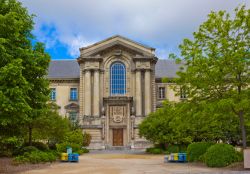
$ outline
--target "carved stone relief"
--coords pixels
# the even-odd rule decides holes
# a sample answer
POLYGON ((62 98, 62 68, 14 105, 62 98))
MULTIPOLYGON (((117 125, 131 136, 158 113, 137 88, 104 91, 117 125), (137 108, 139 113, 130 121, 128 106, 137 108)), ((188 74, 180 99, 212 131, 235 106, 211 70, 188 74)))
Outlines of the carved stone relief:
POLYGON ((85 64, 85 68, 91 68, 96 69, 94 68, 99 68, 99 62, 86 62, 85 64))
POLYGON ((110 111, 109 115, 110 117, 109 121, 110 119, 110 124, 125 124, 126 122, 126 107, 124 106, 109 106, 109 113, 110 111))
POLYGON ((148 69, 152 66, 150 66, 150 62, 143 62, 139 61, 137 62, 136 63, 136 68, 143 69, 148 69))

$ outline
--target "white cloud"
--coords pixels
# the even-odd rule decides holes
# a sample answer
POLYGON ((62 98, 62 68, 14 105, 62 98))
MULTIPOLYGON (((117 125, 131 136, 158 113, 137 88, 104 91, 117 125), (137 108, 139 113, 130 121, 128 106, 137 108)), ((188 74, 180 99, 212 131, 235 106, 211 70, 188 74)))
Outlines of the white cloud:
POLYGON ((78 57, 80 52, 79 53, 79 48, 87 46, 96 42, 92 41, 94 42, 87 41, 82 35, 77 35, 75 36, 67 37, 63 37, 60 39, 59 40, 63 43, 68 46, 68 54, 73 57, 78 57))
MULTIPOLYGON (((245 3, 249 8, 250 0, 164 0, 69 0, 21 0, 25 6, 27 6, 30 12, 37 15, 35 31, 39 38, 48 37, 41 29, 39 32, 39 27, 43 24, 49 24, 56 27, 55 37, 58 41, 68 45, 69 52, 72 56, 77 54, 76 47, 80 47, 92 42, 101 40, 116 34, 120 34, 153 47, 161 49, 166 49, 166 53, 170 50, 176 50, 182 39, 191 35, 206 18, 207 14, 212 10, 226 10, 232 12, 234 8, 240 4, 245 3)), ((50 46, 56 43, 51 38, 43 40, 50 46)), ((160 50, 158 52, 164 52, 160 50)))

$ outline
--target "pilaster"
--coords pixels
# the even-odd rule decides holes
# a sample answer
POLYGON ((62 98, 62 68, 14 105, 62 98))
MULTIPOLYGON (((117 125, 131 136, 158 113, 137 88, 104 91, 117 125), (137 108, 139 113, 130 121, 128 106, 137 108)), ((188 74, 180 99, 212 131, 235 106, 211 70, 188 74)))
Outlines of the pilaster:
POLYGON ((151 103, 151 73, 150 69, 147 69, 145 72, 145 85, 144 83, 145 89, 145 98, 144 96, 145 102, 144 102, 145 104, 145 115, 148 115, 151 111, 152 106, 151 105, 152 101, 151 103))
POLYGON ((99 88, 100 83, 99 82, 100 78, 99 71, 97 68, 95 71, 94 69, 94 83, 93 90, 94 88, 93 96, 94 94, 93 99, 93 115, 98 116, 100 115, 100 89, 99 91, 100 86, 99 88))
POLYGON ((91 114, 91 94, 92 96, 91 91, 92 91, 91 88, 91 71, 89 70, 85 70, 85 115, 86 115, 90 116, 91 114))
POLYGON ((136 70, 136 100, 135 98, 136 102, 136 114, 137 116, 141 116, 142 114, 142 98, 141 93, 142 95, 141 86, 141 70, 136 70))

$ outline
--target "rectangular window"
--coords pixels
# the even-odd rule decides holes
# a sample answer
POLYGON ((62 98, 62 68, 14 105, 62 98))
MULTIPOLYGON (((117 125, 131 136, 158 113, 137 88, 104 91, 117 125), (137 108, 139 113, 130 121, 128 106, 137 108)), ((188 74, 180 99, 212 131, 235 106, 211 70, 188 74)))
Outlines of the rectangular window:
POLYGON ((72 123, 76 123, 77 119, 77 112, 69 112, 69 119, 71 122, 72 123))
POLYGON ((56 88, 51 88, 50 91, 51 89, 50 94, 50 100, 54 100, 52 101, 56 100, 56 88))
POLYGON ((165 87, 159 87, 159 97, 158 95, 159 99, 165 99, 165 87))
POLYGON ((186 99, 187 98, 186 89, 183 87, 181 87, 180 90, 180 98, 182 99, 186 99))
POLYGON ((70 100, 75 101, 78 99, 78 95, 77 88, 71 88, 70 91, 70 100))

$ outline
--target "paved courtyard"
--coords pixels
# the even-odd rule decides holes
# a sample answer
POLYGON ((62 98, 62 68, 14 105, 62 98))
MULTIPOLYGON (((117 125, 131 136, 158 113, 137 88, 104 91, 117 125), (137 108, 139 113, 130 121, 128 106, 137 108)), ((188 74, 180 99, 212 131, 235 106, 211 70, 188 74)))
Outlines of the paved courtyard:
POLYGON ((23 172, 23 174, 86 174, 187 174, 191 173, 198 174, 236 174, 245 174, 250 173, 250 171, 234 171, 229 168, 224 169, 208 168, 201 164, 175 163, 163 163, 163 155, 151 155, 143 154, 143 152, 138 151, 134 152, 128 151, 99 151, 101 152, 96 151, 80 156, 80 163, 55 163, 40 169, 31 170, 29 171, 23 172))

